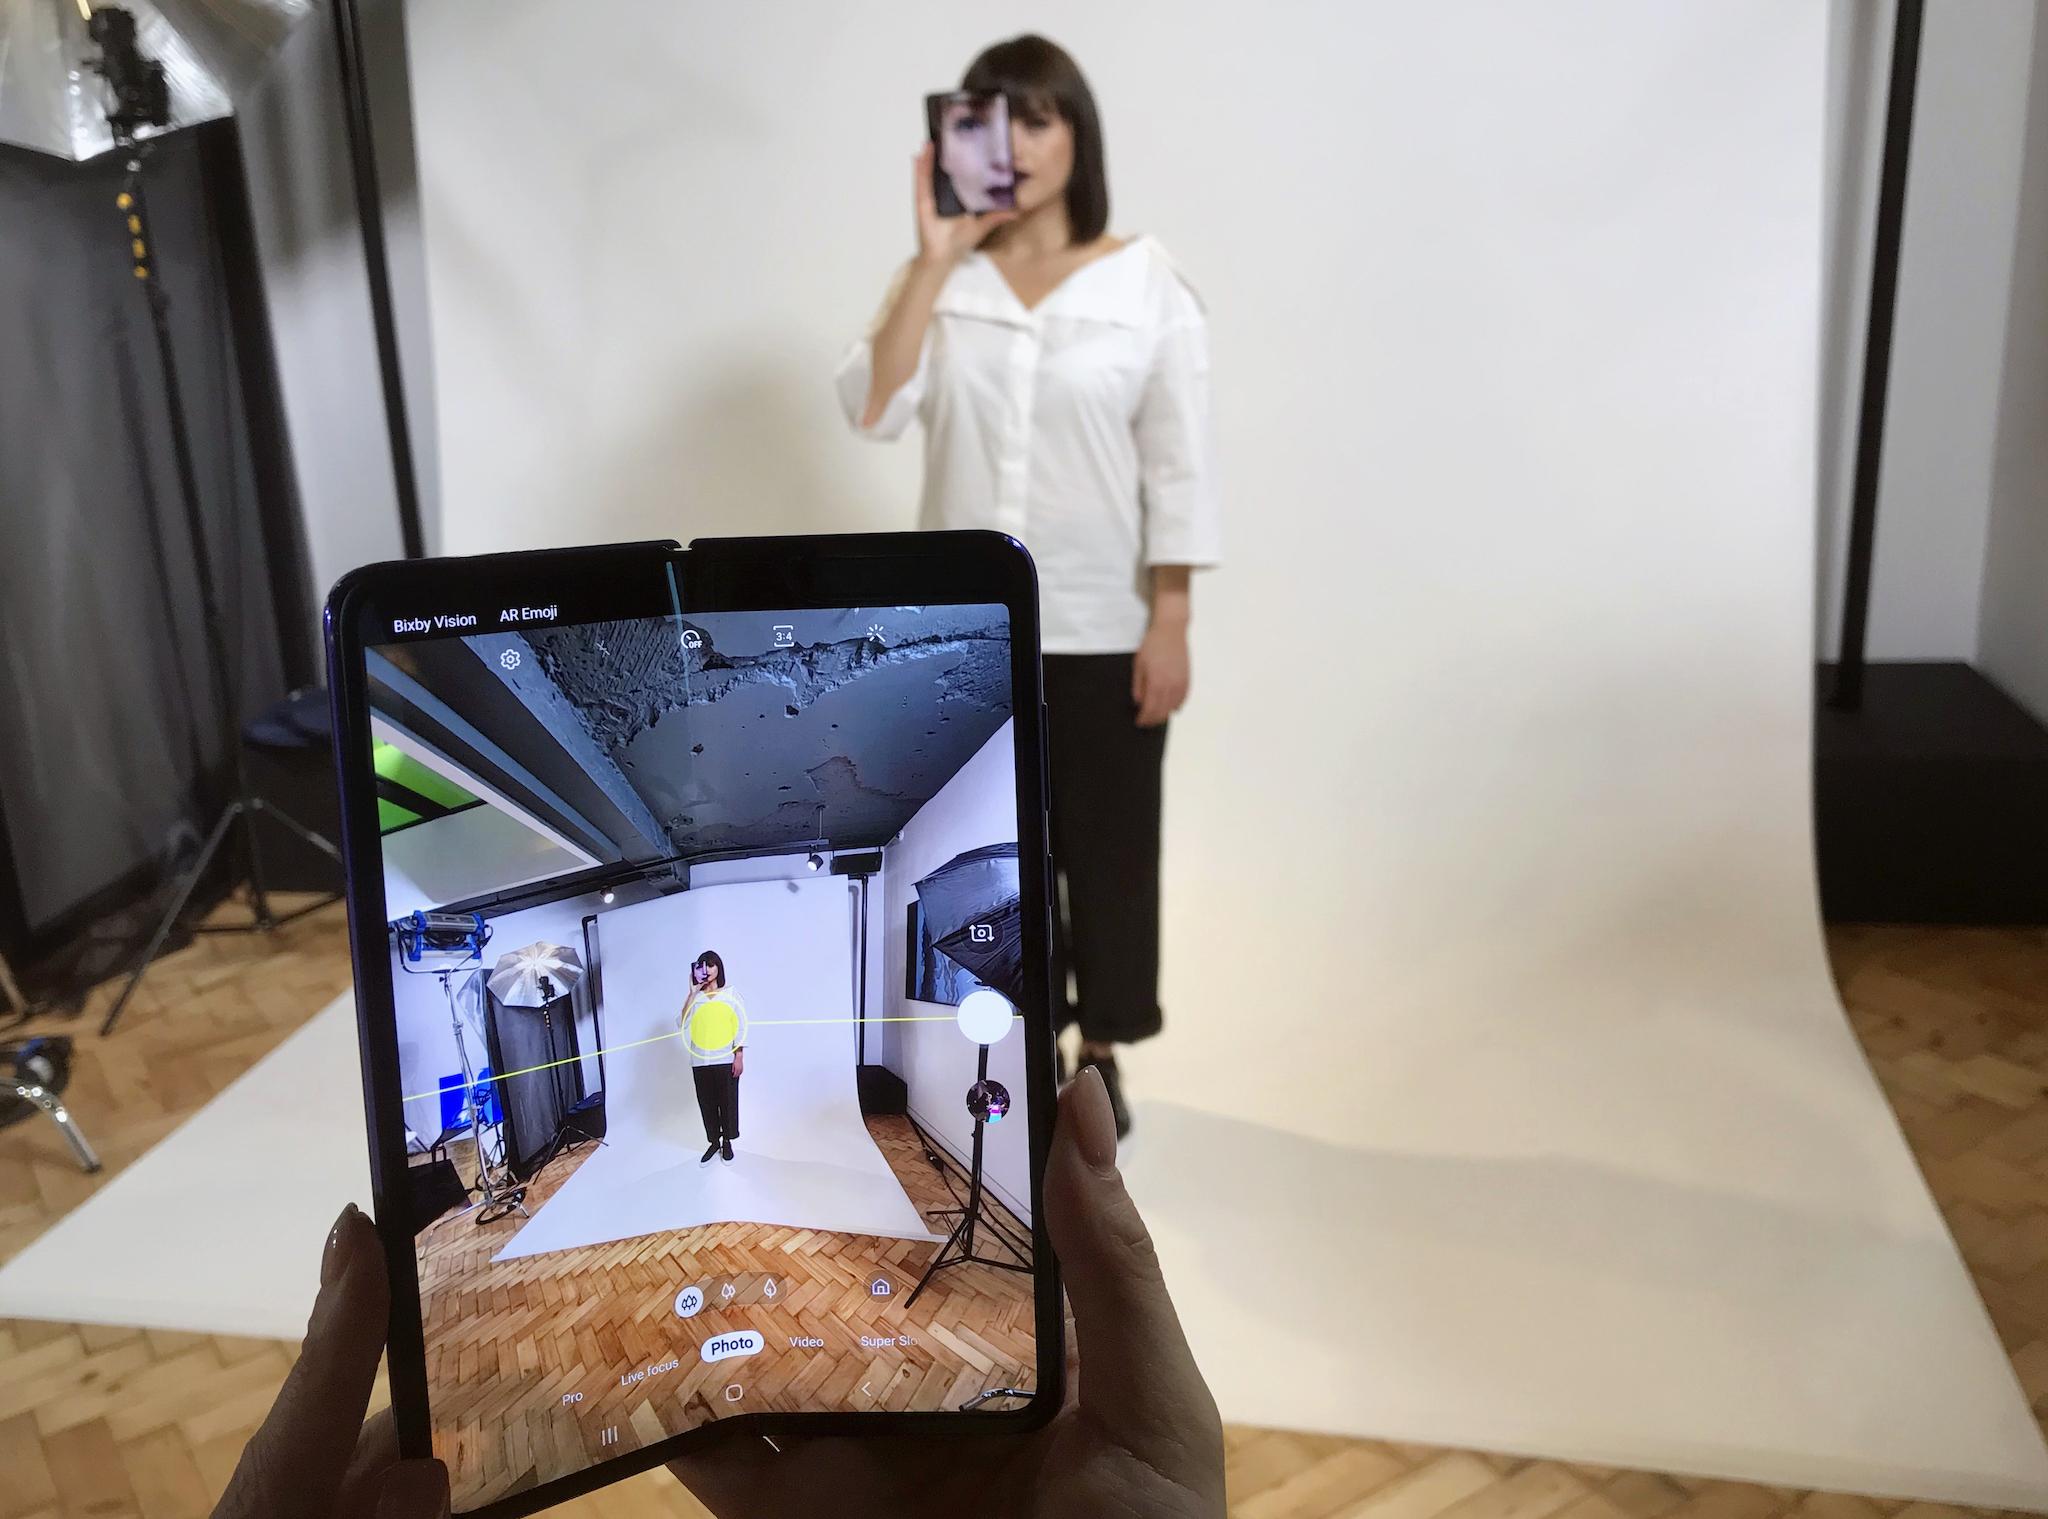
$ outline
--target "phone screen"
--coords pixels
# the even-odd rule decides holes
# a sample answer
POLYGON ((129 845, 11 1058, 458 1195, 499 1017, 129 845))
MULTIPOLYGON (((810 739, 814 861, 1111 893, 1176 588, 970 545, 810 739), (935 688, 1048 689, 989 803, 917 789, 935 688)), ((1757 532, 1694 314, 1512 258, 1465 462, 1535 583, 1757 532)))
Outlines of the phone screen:
POLYGON ((956 91, 926 97, 927 124, 934 150, 933 186, 938 209, 943 217, 1015 208, 1015 177, 1007 100, 1001 93, 956 91))
POLYGON ((433 1449, 450 1466, 455 1510, 469 1511, 710 1422, 748 1414, 1016 1410, 1037 1382, 1016 748, 1010 620, 1001 604, 696 612, 564 623, 553 606, 388 619, 391 638, 363 651, 433 1449))

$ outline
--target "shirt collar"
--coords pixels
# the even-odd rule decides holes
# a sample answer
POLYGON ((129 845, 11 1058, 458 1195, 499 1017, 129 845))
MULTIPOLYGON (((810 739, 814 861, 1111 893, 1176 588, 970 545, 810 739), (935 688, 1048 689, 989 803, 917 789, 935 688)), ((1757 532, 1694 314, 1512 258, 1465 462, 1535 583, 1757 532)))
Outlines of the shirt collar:
POLYGON ((942 290, 933 310, 938 313, 1027 327, 1048 316, 1133 328, 1144 326, 1146 261, 1135 245, 1146 240, 1140 236, 1110 255, 1094 260, 1071 275, 1033 309, 1024 308, 990 258, 977 250, 961 262, 942 290))

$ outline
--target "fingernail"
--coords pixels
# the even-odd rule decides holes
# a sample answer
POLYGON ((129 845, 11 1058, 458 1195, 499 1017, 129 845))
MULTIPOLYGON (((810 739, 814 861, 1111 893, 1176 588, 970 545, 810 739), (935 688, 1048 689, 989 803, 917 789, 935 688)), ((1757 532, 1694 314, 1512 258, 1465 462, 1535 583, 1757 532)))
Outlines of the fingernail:
POLYGON ((449 1513, 449 1482, 446 1467, 437 1459, 417 1459, 396 1463, 388 1469, 379 1488, 376 1509, 377 1519, 436 1519, 449 1513))
POLYGON ((1077 1142, 1084 1158, 1097 1170, 1106 1170, 1114 1164, 1117 1151, 1117 1137, 1113 1110, 1100 1073, 1094 1066, 1085 1068, 1075 1083, 1074 1108, 1077 1142))
POLYGON ((321 1260, 320 1283, 323 1290, 339 1279, 344 1272, 354 1239, 351 1223, 359 1211, 354 1203, 350 1201, 339 1214, 327 1238, 321 1260))

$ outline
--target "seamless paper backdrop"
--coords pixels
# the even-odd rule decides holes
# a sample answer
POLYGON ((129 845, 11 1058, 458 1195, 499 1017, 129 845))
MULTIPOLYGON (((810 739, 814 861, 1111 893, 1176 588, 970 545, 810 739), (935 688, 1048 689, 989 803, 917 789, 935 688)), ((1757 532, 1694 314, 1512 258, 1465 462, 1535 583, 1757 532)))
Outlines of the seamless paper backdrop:
POLYGON ((2048 1452, 1839 1008, 1822 957, 1812 879, 1808 778, 1826 10, 1820 0, 1709 5, 1176 3, 741 8, 632 2, 594 12, 515 0, 490 8, 421 4, 411 16, 449 551, 647 536, 910 526, 919 458, 848 437, 828 377, 910 244, 909 176, 922 92, 948 84, 982 44, 1032 24, 1073 48, 1102 97, 1118 232, 1159 234, 1208 302, 1231 541, 1226 569, 1198 582, 1194 699, 1171 741, 1165 920, 1167 1035, 1130 1056, 1140 1126, 1124 1160, 1227 1418, 1981 1502, 2048 1502, 2048 1452))
POLYGON ((929 1240, 931 1233, 870 1137, 859 1111, 855 1074, 849 884, 832 877, 704 887, 601 914, 597 924, 605 993, 604 1039, 616 1052, 606 1060, 607 1143, 597 1148, 494 1258, 499 1260, 730 1221, 929 1240), (675 1031, 692 959, 708 948, 723 956, 731 986, 744 998, 750 1021, 739 1103, 740 1132, 734 1162, 700 1166, 705 1136, 687 1052, 678 1039, 649 1043, 675 1031))

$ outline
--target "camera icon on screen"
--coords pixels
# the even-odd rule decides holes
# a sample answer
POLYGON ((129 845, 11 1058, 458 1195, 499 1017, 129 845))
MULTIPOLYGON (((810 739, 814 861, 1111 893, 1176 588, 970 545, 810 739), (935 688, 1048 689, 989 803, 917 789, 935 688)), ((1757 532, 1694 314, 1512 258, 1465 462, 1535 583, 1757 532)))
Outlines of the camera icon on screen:
POLYGON ((987 944, 993 942, 995 935, 993 926, 985 923, 975 923, 970 925, 969 934, 970 942, 978 944, 987 944))

